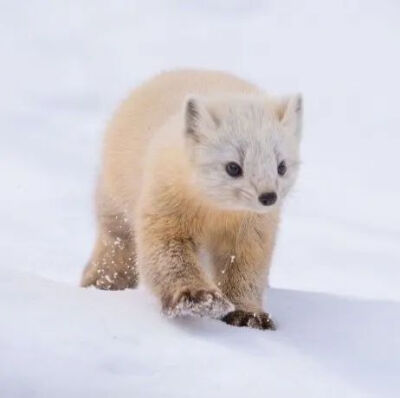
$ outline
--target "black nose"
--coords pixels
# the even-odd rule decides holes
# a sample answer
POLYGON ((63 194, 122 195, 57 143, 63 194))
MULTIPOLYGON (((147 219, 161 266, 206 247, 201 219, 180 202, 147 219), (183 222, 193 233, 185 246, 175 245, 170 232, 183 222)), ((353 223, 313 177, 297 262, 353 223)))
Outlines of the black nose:
POLYGON ((274 192, 269 192, 265 193, 262 193, 259 197, 259 201, 260 201, 262 205, 267 206, 272 205, 276 202, 277 198, 277 194, 274 192))

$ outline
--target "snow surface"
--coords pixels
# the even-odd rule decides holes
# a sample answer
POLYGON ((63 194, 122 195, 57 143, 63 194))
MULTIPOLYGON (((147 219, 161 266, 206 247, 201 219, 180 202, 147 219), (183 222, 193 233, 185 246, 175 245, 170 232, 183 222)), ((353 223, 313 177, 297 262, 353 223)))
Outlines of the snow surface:
POLYGON ((319 397, 400 397, 400 193, 399 180, 400 4, 396 1, 224 1, 208 0, 200 2, 178 1, 36 1, 2 2, 0 17, 0 50, 2 55, 0 81, 0 249, 2 254, 0 288, 0 397, 8 397, 319 397), (178 66, 208 67, 228 70, 250 79, 276 94, 300 91, 305 95, 305 118, 302 168, 299 183, 287 204, 274 260, 268 306, 279 328, 274 332, 231 327, 214 320, 171 320, 161 317, 158 304, 144 288, 119 293, 78 288, 78 280, 94 240, 92 201, 102 134, 113 109, 131 88, 153 73, 178 66))

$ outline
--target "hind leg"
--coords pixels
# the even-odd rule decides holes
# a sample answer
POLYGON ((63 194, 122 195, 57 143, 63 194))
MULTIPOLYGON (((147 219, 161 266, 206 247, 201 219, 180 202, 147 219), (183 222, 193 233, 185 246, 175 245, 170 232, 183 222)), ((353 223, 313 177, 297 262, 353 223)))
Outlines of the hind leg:
POLYGON ((136 256, 133 232, 130 227, 124 214, 109 214, 99 216, 99 230, 97 240, 90 260, 83 273, 81 284, 83 287, 94 286, 97 288, 107 290, 122 290, 128 288, 134 288, 137 284, 136 256))

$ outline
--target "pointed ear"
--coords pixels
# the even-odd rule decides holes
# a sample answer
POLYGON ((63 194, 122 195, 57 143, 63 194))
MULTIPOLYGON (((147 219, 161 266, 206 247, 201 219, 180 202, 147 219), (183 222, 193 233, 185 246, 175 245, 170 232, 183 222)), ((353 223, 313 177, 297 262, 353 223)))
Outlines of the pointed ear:
POLYGON ((202 98, 194 97, 188 97, 185 103, 184 115, 185 119, 185 133, 197 142, 200 142, 206 137, 207 131, 213 130, 217 128, 219 123, 217 118, 207 106, 206 102, 202 98))
POLYGON ((283 99, 278 106, 277 114, 279 119, 283 126, 292 131, 296 134, 297 138, 301 139, 303 106, 303 102, 301 94, 297 94, 283 99))

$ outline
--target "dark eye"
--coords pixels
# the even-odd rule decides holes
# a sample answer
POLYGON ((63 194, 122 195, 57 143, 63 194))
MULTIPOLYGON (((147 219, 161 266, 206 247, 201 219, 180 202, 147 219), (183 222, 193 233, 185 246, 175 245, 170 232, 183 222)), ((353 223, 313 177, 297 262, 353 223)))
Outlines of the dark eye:
POLYGON ((278 166, 277 170, 279 175, 282 176, 286 173, 287 169, 286 163, 285 161, 281 161, 278 166))
POLYGON ((225 168, 227 173, 232 177, 238 177, 242 175, 242 169, 237 163, 233 162, 230 162, 226 164, 225 168))

